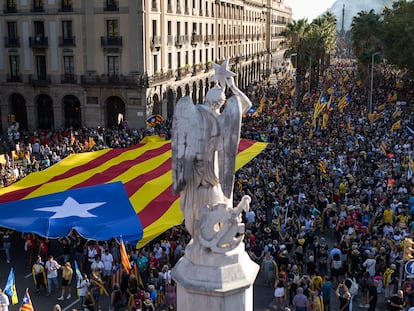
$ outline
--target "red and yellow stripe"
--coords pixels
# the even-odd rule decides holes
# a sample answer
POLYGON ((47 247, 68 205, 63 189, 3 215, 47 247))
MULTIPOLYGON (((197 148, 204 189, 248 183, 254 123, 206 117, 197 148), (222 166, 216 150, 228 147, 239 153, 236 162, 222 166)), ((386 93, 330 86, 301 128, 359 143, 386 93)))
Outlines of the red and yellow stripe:
MULTIPOLYGON (((26 199, 58 192, 117 181, 121 181, 125 187, 131 203, 139 217, 144 229, 143 239, 138 244, 139 248, 161 233, 183 221, 183 216, 179 207, 179 195, 172 195, 171 143, 160 138, 151 137, 145 142, 128 149, 107 149, 98 151, 71 155, 53 166, 43 171, 32 173, 20 181, 6 188, 0 189, 0 203, 26 199)), ((236 161, 236 170, 245 165, 265 148, 267 144, 243 139, 239 143, 238 155, 236 161)))

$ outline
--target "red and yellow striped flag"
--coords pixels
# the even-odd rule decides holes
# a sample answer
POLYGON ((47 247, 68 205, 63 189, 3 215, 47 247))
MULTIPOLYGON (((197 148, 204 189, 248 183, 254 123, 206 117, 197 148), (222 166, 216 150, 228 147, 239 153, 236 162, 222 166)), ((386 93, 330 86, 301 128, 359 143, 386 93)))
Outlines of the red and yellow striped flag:
POLYGON ((385 141, 382 141, 380 146, 381 152, 383 155, 387 155, 387 146, 385 141))
MULTIPOLYGON (((171 152, 171 142, 156 136, 145 137, 141 143, 131 148, 104 149, 98 151, 73 154, 54 165, 43 171, 33 173, 8 187, 0 188, 0 203, 27 199, 73 189, 121 181, 124 186, 130 201, 142 225, 143 231, 143 237, 137 244, 138 249, 171 227, 182 223, 183 215, 179 206, 179 195, 173 195, 172 189, 171 152)), ((240 169, 261 152, 267 144, 244 139, 239 141, 238 154, 236 160, 236 170, 240 169)))
POLYGON ((123 241, 121 237, 120 242, 120 254, 122 266, 126 271, 129 275, 130 274, 132 269, 128 254, 127 254, 125 246, 123 241))
POLYGON ((320 160, 319 165, 320 169, 323 174, 326 174, 327 172, 326 164, 325 164, 324 160, 320 160))

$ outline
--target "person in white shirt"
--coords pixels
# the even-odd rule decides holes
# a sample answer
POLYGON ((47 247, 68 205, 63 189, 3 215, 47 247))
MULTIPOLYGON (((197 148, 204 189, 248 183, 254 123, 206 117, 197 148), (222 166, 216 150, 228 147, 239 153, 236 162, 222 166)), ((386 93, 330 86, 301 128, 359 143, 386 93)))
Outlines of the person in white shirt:
POLYGON ((0 289, 0 310, 2 311, 6 311, 10 310, 8 308, 9 304, 9 300, 8 296, 4 293, 3 292, 1 288, 0 289))
POLYGON ((90 282, 86 273, 82 275, 82 279, 79 282, 77 286, 77 287, 79 290, 80 307, 80 311, 84 309, 83 304, 84 299, 88 292, 89 288, 90 282))
POLYGON ((53 259, 55 258, 51 255, 50 255, 48 260, 45 264, 45 268, 47 276, 48 286, 47 296, 50 296, 54 287, 56 291, 57 291, 59 287, 58 280, 58 270, 62 267, 53 259))
POLYGON ((101 275, 104 269, 104 264, 101 260, 100 256, 96 254, 94 262, 92 262, 91 267, 91 271, 94 273, 99 273, 101 275))
POLYGON ((374 255, 371 251, 368 256, 369 256, 364 262, 363 264, 362 264, 366 271, 367 272, 369 273, 371 277, 373 277, 375 276, 375 272, 376 258, 375 260, 374 255))
POLYGON ((101 262, 102 260, 104 266, 102 274, 103 278, 103 281, 106 283, 107 287, 107 288, 111 288, 111 284, 110 283, 112 274, 113 258, 112 254, 110 253, 108 248, 105 248, 104 251, 101 256, 101 262))

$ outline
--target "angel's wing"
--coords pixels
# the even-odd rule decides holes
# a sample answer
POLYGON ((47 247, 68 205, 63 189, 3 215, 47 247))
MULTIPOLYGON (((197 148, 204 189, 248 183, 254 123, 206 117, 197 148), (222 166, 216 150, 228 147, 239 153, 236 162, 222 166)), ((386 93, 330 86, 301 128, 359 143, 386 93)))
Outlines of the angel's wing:
POLYGON ((232 96, 227 101, 225 108, 220 116, 220 122, 223 133, 221 137, 222 141, 222 146, 219 151, 219 178, 223 193, 227 198, 231 198, 234 184, 235 164, 240 135, 242 112, 241 104, 236 96, 232 96))
POLYGON ((172 168, 173 192, 176 194, 183 190, 186 184, 190 181, 192 181, 193 172, 195 168, 196 156, 203 153, 205 141, 200 125, 203 124, 203 118, 197 107, 189 96, 184 96, 177 103, 174 112, 172 127, 172 168))

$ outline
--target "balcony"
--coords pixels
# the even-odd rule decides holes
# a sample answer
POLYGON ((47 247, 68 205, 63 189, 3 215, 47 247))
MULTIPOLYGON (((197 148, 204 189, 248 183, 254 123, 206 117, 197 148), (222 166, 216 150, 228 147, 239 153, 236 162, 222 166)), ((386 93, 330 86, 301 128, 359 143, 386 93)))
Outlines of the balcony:
POLYGON ((173 11, 172 4, 168 4, 167 7, 167 13, 173 13, 173 11))
POLYGON ((188 7, 185 7, 184 15, 185 13, 185 15, 189 15, 190 13, 190 11, 188 7))
POLYGON ((17 6, 15 5, 6 5, 3 11, 3 13, 7 14, 12 13, 17 13, 17 6))
POLYGON ((169 46, 173 46, 174 44, 174 36, 170 35, 168 35, 167 38, 167 45, 169 46))
POLYGON ((199 43, 203 42, 203 36, 201 35, 197 35, 193 34, 191 37, 191 44, 193 45, 197 45, 199 43))
POLYGON ((173 77, 174 79, 174 75, 172 70, 169 70, 165 73, 156 73, 152 76, 149 77, 149 85, 162 83, 172 79, 173 77))
POLYGON ((101 36, 101 47, 104 48, 121 48, 123 44, 122 41, 122 36, 106 36, 108 37, 103 36, 102 38, 101 36))
POLYGON ((66 4, 62 4, 58 11, 61 12, 73 12, 73 8, 72 4, 68 4, 64 3, 66 4))
POLYGON ((32 13, 40 13, 45 12, 44 8, 43 3, 39 3, 35 5, 34 5, 31 10, 32 13))
POLYGON ((62 47, 75 47, 76 45, 75 35, 71 37, 59 37, 59 46, 62 47))
POLYGON ((178 5, 177 4, 176 10, 176 14, 181 14, 182 12, 181 7, 178 5))
POLYGON ((154 36, 151 38, 150 45, 151 50, 157 50, 157 51, 161 48, 162 42, 162 37, 160 36, 154 36))
POLYGON ((8 74, 7 77, 7 82, 15 83, 18 82, 22 82, 22 78, 21 75, 17 74, 18 75, 12 75, 8 74))
POLYGON ((187 75, 191 73, 189 64, 184 67, 178 68, 177 70, 176 79, 179 80, 182 78, 187 76, 187 75))
POLYGON ((205 68, 202 63, 197 63, 199 64, 194 64, 193 67, 193 75, 197 75, 195 74, 202 72, 205 68))
POLYGON ((70 73, 67 73, 61 76, 61 83, 64 84, 77 84, 77 79, 75 75, 70 73))
POLYGON ((4 43, 5 48, 19 48, 20 46, 20 42, 19 37, 4 37, 4 39, 5 45, 4 43))
POLYGON ((47 86, 51 84, 51 80, 50 76, 39 76, 35 77, 34 75, 29 75, 29 83, 33 86, 47 86))
POLYGON ((115 1, 107 1, 105 7, 104 6, 104 11, 110 12, 115 11, 119 11, 119 7, 117 2, 115 1))
POLYGON ((184 43, 185 45, 186 39, 185 41, 186 37, 185 35, 180 35, 176 37, 175 43, 176 47, 181 47, 184 43))
POLYGON ((100 76, 94 75, 82 75, 81 78, 81 83, 85 85, 106 85, 127 86, 133 86, 133 87, 138 85, 139 77, 136 75, 129 75, 127 76, 112 74, 108 75, 104 75, 100 76))
POLYGON ((29 44, 30 48, 39 49, 44 49, 48 48, 48 37, 45 37, 41 35, 37 35, 36 37, 29 37, 29 44))

